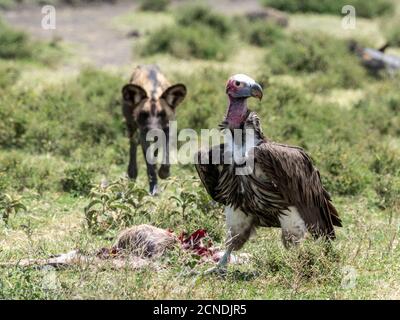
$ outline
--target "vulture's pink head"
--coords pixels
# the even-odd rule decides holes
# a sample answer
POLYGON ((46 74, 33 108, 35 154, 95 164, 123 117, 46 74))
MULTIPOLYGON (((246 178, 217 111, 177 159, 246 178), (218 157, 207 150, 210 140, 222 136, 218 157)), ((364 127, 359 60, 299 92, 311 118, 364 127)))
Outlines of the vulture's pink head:
POLYGON ((263 95, 262 87, 251 78, 244 74, 236 74, 229 78, 226 87, 226 92, 230 98, 242 98, 255 97, 261 100, 263 95))
POLYGON ((246 100, 250 97, 255 97, 261 100, 263 95, 262 87, 251 78, 246 75, 242 74, 237 74, 229 78, 226 87, 226 92, 229 98, 229 104, 226 116, 226 120, 232 129, 239 128, 246 119, 248 110, 246 100))

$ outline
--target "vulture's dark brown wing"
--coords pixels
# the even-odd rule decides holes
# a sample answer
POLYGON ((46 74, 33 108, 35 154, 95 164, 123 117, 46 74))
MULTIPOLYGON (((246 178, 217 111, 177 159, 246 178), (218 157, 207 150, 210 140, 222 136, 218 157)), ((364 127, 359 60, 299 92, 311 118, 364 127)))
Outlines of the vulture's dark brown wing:
POLYGON ((212 155, 215 150, 215 154, 219 154, 222 160, 223 145, 218 145, 209 150, 205 151, 199 151, 197 154, 197 158, 198 162, 195 166, 198 173, 199 177, 212 199, 218 202, 225 204, 221 200, 217 198, 217 194, 216 187, 217 187, 220 175, 220 171, 219 166, 223 166, 219 164, 212 164, 212 155))
POLYGON ((335 237, 334 226, 341 226, 341 221, 328 193, 323 187, 318 170, 313 165, 309 156, 300 148, 268 142, 264 142, 255 148, 255 159, 256 163, 262 170, 276 185, 284 199, 289 203, 297 207, 308 228, 314 236, 325 236, 331 238, 335 237))

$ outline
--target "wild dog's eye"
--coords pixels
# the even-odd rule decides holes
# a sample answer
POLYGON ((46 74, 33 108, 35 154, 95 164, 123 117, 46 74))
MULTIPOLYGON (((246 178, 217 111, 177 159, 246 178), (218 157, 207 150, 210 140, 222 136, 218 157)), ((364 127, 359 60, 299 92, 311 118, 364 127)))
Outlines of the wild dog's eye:
POLYGON ((138 121, 146 121, 149 116, 149 113, 144 111, 141 111, 138 115, 138 121))
POLYGON ((240 81, 235 81, 235 86, 240 86, 241 82, 240 84, 240 81))
POLYGON ((165 110, 160 110, 162 111, 158 112, 158 115, 161 117, 166 117, 166 113, 165 110))

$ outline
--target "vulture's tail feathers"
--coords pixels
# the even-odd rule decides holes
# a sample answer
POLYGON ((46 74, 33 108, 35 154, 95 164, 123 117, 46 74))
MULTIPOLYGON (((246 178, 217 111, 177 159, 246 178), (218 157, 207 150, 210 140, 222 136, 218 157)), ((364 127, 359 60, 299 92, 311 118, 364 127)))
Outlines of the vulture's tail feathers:
POLYGON ((336 209, 330 201, 327 201, 327 203, 328 211, 329 211, 332 222, 333 225, 335 226, 342 227, 342 222, 336 209))

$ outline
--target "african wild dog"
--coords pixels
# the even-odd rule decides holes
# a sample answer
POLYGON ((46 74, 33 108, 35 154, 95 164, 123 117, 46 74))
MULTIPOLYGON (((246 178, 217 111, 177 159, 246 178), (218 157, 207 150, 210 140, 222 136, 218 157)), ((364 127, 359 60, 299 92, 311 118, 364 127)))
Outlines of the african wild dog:
POLYGON ((389 46, 389 43, 387 43, 383 46, 377 50, 375 49, 363 47, 353 40, 351 40, 348 46, 350 51, 356 54, 360 59, 362 64, 372 75, 377 76, 381 70, 386 70, 390 75, 394 75, 398 71, 400 70, 400 57, 392 55, 386 54, 385 51, 389 46))
POLYGON ((149 177, 150 193, 154 196, 157 192, 157 170, 156 165, 149 163, 146 158, 146 153, 151 143, 146 140, 146 135, 150 130, 155 129, 163 130, 166 136, 166 144, 167 148, 163 151, 167 161, 161 165, 158 171, 158 176, 162 179, 168 178, 170 171, 170 167, 168 163, 169 121, 174 119, 175 115, 176 107, 182 102, 186 95, 186 87, 182 84, 171 85, 156 65, 137 66, 132 75, 129 83, 122 88, 123 102, 123 112, 126 122, 128 134, 130 141, 130 157, 128 169, 128 176, 134 180, 137 176, 137 163, 136 158, 137 146, 140 142, 146 160, 148 179, 149 177))

